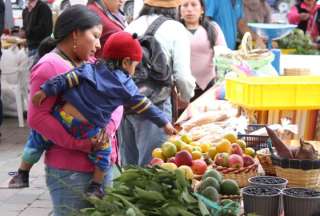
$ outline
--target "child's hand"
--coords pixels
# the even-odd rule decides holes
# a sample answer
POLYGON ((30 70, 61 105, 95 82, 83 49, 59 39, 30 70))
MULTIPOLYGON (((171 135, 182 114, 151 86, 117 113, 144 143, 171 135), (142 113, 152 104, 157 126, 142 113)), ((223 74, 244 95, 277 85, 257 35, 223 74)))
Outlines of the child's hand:
POLYGON ((46 95, 44 91, 40 90, 41 91, 37 91, 32 98, 32 103, 35 105, 39 106, 43 101, 46 97, 46 95))
POLYGON ((177 131, 170 122, 168 123, 163 127, 166 134, 170 135, 174 135, 177 134, 177 131))
POLYGON ((110 147, 109 138, 105 130, 106 129, 102 129, 97 135, 92 138, 91 137, 91 141, 93 144, 93 151, 96 151, 105 149, 109 147, 110 147))

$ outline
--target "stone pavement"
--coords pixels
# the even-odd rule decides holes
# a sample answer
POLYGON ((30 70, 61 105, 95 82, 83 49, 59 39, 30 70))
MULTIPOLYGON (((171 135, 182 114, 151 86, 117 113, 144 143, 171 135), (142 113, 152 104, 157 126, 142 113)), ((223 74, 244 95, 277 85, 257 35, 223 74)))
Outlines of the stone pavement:
POLYGON ((23 189, 9 189, 5 188, 9 179, 8 172, 12 171, 16 171, 19 165, 24 144, 27 138, 29 130, 27 127, 19 128, 17 119, 13 118, 6 118, 3 123, 0 129, 2 136, 0 139, 0 216, 44 216, 51 215, 52 207, 50 198, 45 184, 44 167, 43 161, 38 162, 33 168, 30 174, 30 187, 23 189))

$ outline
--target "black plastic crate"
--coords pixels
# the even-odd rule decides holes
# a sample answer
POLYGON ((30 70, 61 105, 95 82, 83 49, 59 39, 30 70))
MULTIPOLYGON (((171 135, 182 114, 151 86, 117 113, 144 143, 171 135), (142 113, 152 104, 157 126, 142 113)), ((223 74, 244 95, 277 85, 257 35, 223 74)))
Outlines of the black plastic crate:
POLYGON ((265 127, 267 125, 252 124, 247 126, 249 127, 248 128, 246 132, 248 133, 248 134, 238 134, 238 138, 243 140, 246 142, 247 146, 247 147, 251 147, 256 151, 261 150, 259 149, 268 148, 267 141, 269 137, 269 136, 251 135, 249 135, 249 132, 250 133, 261 128, 265 127))

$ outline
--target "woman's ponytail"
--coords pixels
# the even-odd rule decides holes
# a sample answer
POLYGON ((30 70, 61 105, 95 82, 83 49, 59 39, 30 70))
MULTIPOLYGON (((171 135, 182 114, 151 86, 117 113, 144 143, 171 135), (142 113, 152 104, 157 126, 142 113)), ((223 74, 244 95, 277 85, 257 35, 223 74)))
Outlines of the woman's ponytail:
POLYGON ((37 63, 41 57, 42 57, 46 54, 52 51, 57 45, 59 41, 55 39, 50 36, 42 40, 39 46, 37 54, 33 63, 33 65, 37 63))

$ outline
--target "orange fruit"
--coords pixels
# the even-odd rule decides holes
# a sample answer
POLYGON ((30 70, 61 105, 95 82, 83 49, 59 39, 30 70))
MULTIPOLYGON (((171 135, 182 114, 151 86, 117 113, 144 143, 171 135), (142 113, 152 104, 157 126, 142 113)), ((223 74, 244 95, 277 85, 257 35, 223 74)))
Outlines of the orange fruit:
POLYGON ((190 145, 195 146, 200 146, 200 143, 195 141, 193 142, 191 142, 190 145))
POLYGON ((201 143, 200 146, 201 150, 203 153, 207 153, 208 152, 210 147, 211 147, 211 145, 207 143, 201 143))
POLYGON ((217 151, 216 147, 210 147, 208 151, 208 155, 213 161, 215 157, 218 152, 217 151))
POLYGON ((231 143, 235 143, 237 140, 237 135, 234 133, 228 133, 226 134, 225 134, 223 138, 229 140, 231 143))
POLYGON ((229 153, 231 150, 231 143, 230 141, 226 139, 223 139, 217 144, 216 149, 218 153, 224 153, 222 152, 229 153))
POLYGON ((160 148, 155 148, 152 152, 152 157, 155 158, 159 158, 163 160, 165 159, 164 155, 162 153, 162 149, 160 148))
POLYGON ((203 154, 199 151, 194 151, 190 154, 192 154, 192 158, 193 160, 200 159, 201 159, 202 155, 203 154))

